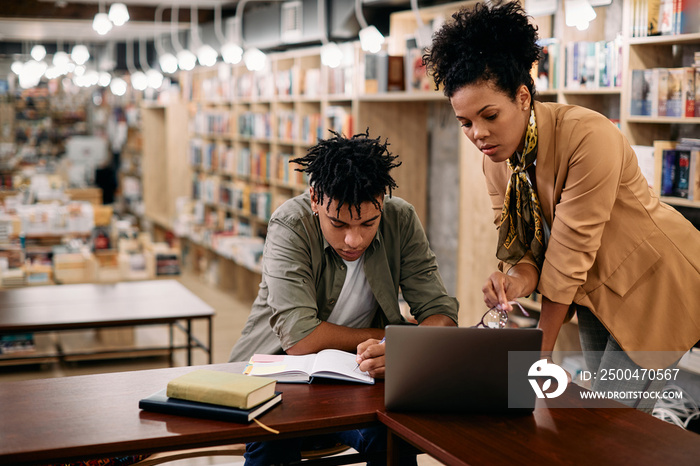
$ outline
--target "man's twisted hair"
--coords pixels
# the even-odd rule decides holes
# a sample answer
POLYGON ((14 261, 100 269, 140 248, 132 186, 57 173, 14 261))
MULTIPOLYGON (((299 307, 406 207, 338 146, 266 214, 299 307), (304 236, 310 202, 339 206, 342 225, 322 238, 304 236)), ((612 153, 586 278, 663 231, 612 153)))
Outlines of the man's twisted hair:
POLYGON ((308 150, 305 156, 293 159, 289 162, 299 164, 302 168, 294 169, 308 174, 319 204, 323 204, 326 197, 338 201, 338 213, 343 205, 347 205, 352 217, 354 207, 359 218, 362 202, 372 202, 377 208, 381 207, 376 198, 387 193, 391 196, 392 190, 398 187, 395 181, 389 174, 390 170, 401 165, 401 162, 394 162, 398 157, 391 154, 388 150, 388 140, 382 144, 379 137, 373 139, 369 137, 369 128, 364 132, 348 138, 332 130, 333 137, 322 140, 308 150))

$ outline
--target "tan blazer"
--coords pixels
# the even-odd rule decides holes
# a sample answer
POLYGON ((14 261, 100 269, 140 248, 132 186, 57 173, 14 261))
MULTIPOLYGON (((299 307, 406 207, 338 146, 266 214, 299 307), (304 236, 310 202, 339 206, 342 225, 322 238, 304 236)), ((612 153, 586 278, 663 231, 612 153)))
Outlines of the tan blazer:
MULTIPOLYGON (((536 101, 535 108, 539 140, 536 174, 537 191, 547 223, 551 230, 537 291, 553 301, 566 304, 572 302, 588 307, 606 327, 625 351, 686 351, 700 339, 700 232, 679 213, 659 200, 649 187, 639 168, 635 154, 624 136, 606 117, 585 108, 536 101)), ((483 167, 493 207, 495 223, 499 225, 505 190, 511 173, 506 163, 493 163, 485 156, 483 167)))

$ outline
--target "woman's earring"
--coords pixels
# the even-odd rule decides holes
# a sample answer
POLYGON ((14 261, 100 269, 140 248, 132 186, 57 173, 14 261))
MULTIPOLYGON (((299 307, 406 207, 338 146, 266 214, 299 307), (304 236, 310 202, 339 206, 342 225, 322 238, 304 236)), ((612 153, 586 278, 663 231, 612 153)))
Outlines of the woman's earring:
POLYGON ((318 212, 316 211, 314 211, 313 214, 315 217, 318 217, 318 212))

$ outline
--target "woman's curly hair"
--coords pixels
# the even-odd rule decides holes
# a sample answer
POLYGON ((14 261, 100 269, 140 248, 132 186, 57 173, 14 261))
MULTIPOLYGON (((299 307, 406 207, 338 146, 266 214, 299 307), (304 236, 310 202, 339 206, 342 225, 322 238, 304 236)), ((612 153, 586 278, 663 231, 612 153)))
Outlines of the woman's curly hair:
POLYGON ((436 90, 442 85, 444 94, 449 97, 464 86, 480 81, 491 81, 500 89, 514 99, 519 86, 525 84, 533 97, 535 93, 534 83, 530 74, 531 68, 540 55, 542 49, 537 43, 537 27, 528 22, 528 17, 522 7, 516 2, 490 6, 480 2, 470 9, 463 8, 452 16, 454 21, 449 21, 434 35, 432 45, 423 56, 423 62, 436 83, 436 90))
POLYGON ((381 143, 379 136, 375 139, 369 137, 369 130, 348 138, 330 130, 334 137, 319 141, 315 146, 309 148, 305 156, 289 161, 298 164, 302 167, 294 170, 307 173, 319 204, 323 204, 325 196, 338 202, 337 211, 346 204, 351 216, 354 208, 359 218, 361 203, 372 202, 377 208, 381 207, 376 197, 388 193, 391 197, 391 191, 398 187, 395 181, 389 173, 394 168, 400 166, 402 162, 394 162, 398 157, 391 154, 388 149, 388 141, 381 143))

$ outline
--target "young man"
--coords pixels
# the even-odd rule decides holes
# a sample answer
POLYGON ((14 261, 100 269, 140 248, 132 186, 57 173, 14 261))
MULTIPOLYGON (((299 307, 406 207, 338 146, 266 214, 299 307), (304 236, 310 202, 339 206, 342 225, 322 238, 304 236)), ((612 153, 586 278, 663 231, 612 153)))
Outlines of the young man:
MULTIPOLYGON (((348 138, 336 134, 310 148, 306 156, 294 159, 310 177, 310 191, 288 201, 275 211, 269 223, 263 256, 263 272, 259 292, 241 336, 231 352, 230 361, 246 361, 255 353, 310 354, 329 348, 357 352, 360 369, 380 378, 384 373, 384 344, 379 343, 386 325, 404 323, 398 304, 399 290, 410 306, 412 315, 420 325, 457 326, 458 304, 456 299, 448 295, 439 273, 437 263, 413 206, 400 199, 391 197, 391 191, 398 186, 388 172, 400 165, 379 138, 372 140, 367 132, 348 138)), ((247 444, 246 464, 274 464, 299 460, 300 440, 247 444)), ((338 434, 339 440, 361 452, 381 451, 386 448, 386 436, 384 430, 372 428, 338 434)))

